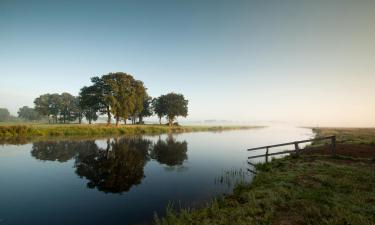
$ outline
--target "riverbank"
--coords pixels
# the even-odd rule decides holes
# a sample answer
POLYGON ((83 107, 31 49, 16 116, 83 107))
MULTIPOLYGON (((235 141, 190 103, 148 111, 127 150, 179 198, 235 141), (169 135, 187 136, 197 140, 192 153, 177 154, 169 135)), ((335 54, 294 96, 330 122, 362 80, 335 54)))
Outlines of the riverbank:
POLYGON ((173 133, 207 131, 218 132, 228 130, 244 129, 261 128, 256 126, 174 126, 170 127, 165 125, 122 125, 118 127, 114 126, 100 125, 87 125, 71 124, 61 125, 39 124, 34 124, 32 125, 0 125, 0 138, 15 138, 48 137, 61 137, 84 136, 93 136, 116 135, 152 135, 172 132, 173 133))
POLYGON ((340 148, 336 149, 339 156, 332 158, 330 152, 326 146, 314 143, 310 148, 316 147, 321 149, 309 149, 306 154, 274 160, 270 163, 257 165, 257 174, 251 183, 238 185, 232 194, 214 201, 205 208, 197 209, 182 209, 177 212, 167 208, 167 215, 163 218, 156 218, 155 223, 159 225, 224 224, 238 225, 247 224, 350 224, 375 224, 375 161, 372 155, 375 149, 372 144, 375 137, 375 129, 354 129, 320 128, 313 131, 319 136, 336 135, 340 148), (366 151, 358 154, 358 146, 366 147, 366 151))

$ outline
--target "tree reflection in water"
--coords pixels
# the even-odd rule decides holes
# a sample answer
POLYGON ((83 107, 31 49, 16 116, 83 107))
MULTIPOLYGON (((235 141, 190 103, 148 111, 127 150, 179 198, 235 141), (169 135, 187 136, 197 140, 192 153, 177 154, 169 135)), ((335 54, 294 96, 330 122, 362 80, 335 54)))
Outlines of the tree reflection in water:
POLYGON ((187 160, 187 142, 185 141, 181 142, 174 139, 172 135, 169 135, 167 139, 162 141, 159 137, 159 139, 154 145, 150 155, 153 159, 157 160, 160 164, 164 164, 172 167, 173 166, 177 166, 182 165, 185 160, 187 160))
POLYGON ((75 165, 77 174, 81 177, 85 177, 90 181, 86 184, 90 188, 96 188, 101 191, 108 193, 120 193, 128 191, 133 185, 141 184, 141 181, 144 177, 144 167, 148 159, 148 155, 149 149, 152 143, 148 140, 140 138, 136 138, 128 139, 124 138, 118 139, 117 138, 111 141, 107 140, 107 149, 99 149, 78 155, 75 165))
POLYGON ((154 143, 150 140, 139 137, 128 137, 109 139, 105 148, 100 148, 94 140, 84 141, 46 141, 33 143, 32 151, 31 152, 32 156, 40 160, 65 162, 71 159, 75 160, 74 166, 76 174, 80 177, 88 179, 87 188, 94 188, 106 193, 121 193, 129 191, 132 186, 140 184, 145 175, 144 168, 148 160, 153 159, 160 163, 168 166, 169 170, 174 170, 176 166, 178 171, 184 171, 186 168, 182 166, 187 157, 187 141, 177 141, 170 135, 164 140, 160 139, 154 143))

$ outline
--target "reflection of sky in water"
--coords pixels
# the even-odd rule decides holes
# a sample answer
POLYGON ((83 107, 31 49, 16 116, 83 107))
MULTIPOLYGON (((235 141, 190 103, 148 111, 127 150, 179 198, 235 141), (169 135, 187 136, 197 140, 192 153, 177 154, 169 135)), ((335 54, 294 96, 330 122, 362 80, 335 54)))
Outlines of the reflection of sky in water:
MULTIPOLYGON (((313 133, 308 129, 281 126, 258 129, 230 131, 214 133, 204 132, 179 134, 173 136, 173 142, 168 143, 168 135, 144 137, 144 141, 151 143, 145 158, 136 149, 119 144, 111 154, 95 155, 89 155, 96 151, 102 152, 107 149, 107 139, 90 142, 90 148, 85 145, 80 146, 75 142, 62 144, 64 151, 57 154, 60 160, 52 161, 55 153, 52 148, 53 144, 47 144, 40 146, 40 151, 35 151, 37 144, 29 144, 17 146, 7 145, 0 147, 0 219, 3 224, 85 224, 117 223, 131 224, 149 221, 155 212, 162 214, 168 202, 173 202, 183 205, 198 205, 221 193, 229 193, 232 189, 232 185, 244 174, 231 176, 231 173, 247 170, 247 157, 254 154, 263 154, 265 151, 247 152, 247 148, 311 138, 313 133), (115 182, 133 182, 132 177, 124 179, 119 181, 115 175, 124 176, 129 172, 123 173, 126 169, 140 173, 134 178, 135 184, 125 185, 123 190, 119 193, 114 189, 106 193, 97 186, 87 188, 89 182, 94 180, 99 187, 103 178, 107 179, 105 185, 121 185, 115 182), (170 158, 170 152, 176 148, 180 148, 180 153, 170 158), (77 175, 77 165, 81 165, 83 169, 77 175), (161 141, 157 152, 153 146, 161 141), (113 161, 107 161, 106 157, 113 157, 113 161), (185 151, 183 142, 186 142, 185 151), (36 159, 45 157, 45 160, 36 159), (48 151, 52 154, 47 155, 48 151), (128 161, 132 160, 133 164, 128 161)), ((250 180, 252 176, 246 173, 246 180, 250 180)), ((260 161, 265 159, 258 158, 252 162, 260 161)))

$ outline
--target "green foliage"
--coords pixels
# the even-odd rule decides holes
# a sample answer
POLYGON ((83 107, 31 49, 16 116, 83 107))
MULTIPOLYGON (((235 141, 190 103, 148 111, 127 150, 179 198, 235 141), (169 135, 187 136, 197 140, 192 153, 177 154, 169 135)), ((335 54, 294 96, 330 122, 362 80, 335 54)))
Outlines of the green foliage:
POLYGON ((152 100, 152 106, 155 113, 158 116, 159 120, 160 125, 161 123, 162 116, 163 117, 167 115, 166 107, 166 104, 164 95, 157 97, 152 100))
POLYGON ((4 108, 0 108, 0 120, 1 122, 5 121, 9 121, 11 117, 10 113, 9 113, 8 109, 4 108))
POLYGON ((117 126, 122 118, 125 122, 131 116, 135 117, 142 112, 143 108, 143 102, 146 95, 146 90, 142 82, 134 79, 131 75, 125 73, 119 72, 117 73, 112 73, 105 75, 101 78, 105 84, 109 86, 111 91, 105 97, 111 109, 111 111, 114 115, 116 119, 116 124, 117 126))
POLYGON ((36 121, 41 119, 41 115, 34 109, 27 106, 23 106, 23 107, 19 109, 18 113, 18 117, 23 119, 25 120, 32 121, 36 121))
POLYGON ((156 217, 155 223, 159 225, 187 225, 200 224, 204 225, 227 224, 239 225, 248 224, 313 224, 332 225, 350 224, 354 225, 375 224, 375 209, 374 205, 375 199, 375 166, 373 162, 353 159, 349 160, 333 159, 329 157, 304 156, 297 158, 287 158, 274 160, 265 167, 257 167, 260 171, 251 184, 242 184, 237 186, 233 194, 221 199, 215 200, 205 208, 197 209, 182 209, 178 211, 168 208, 165 218, 156 217))
POLYGON ((100 96, 95 86, 91 86, 87 87, 86 86, 81 89, 81 90, 79 94, 79 106, 82 111, 83 114, 91 125, 92 121, 96 121, 98 118, 97 112, 99 111, 101 106, 100 103, 100 96))
POLYGON ((40 96, 34 100, 35 110, 41 115, 47 116, 50 121, 52 115, 52 122, 56 123, 59 121, 65 123, 74 121, 78 118, 81 123, 82 113, 79 104, 78 98, 75 97, 68 93, 65 92, 61 94, 54 93, 56 94, 45 94, 40 96))
POLYGON ((170 127, 172 124, 176 117, 181 116, 186 117, 188 114, 188 100, 186 100, 182 94, 170 93, 164 96, 165 100, 166 114, 170 127))
POLYGON ((176 118, 176 117, 181 116, 186 117, 188 114, 188 100, 186 100, 182 94, 171 93, 164 95, 162 95, 159 97, 154 99, 152 103, 155 112, 158 116, 161 124, 161 118, 165 116, 167 117, 169 125, 172 126, 173 122, 176 118))

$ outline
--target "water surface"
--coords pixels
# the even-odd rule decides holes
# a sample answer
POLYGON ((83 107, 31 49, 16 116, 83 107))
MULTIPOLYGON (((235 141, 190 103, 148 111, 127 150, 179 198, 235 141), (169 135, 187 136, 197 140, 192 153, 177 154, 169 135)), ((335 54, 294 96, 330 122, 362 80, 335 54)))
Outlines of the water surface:
POLYGON ((263 152, 247 152, 246 148, 310 138, 314 135, 310 129, 280 126, 236 131, 187 133, 175 135, 132 137, 122 137, 93 140, 40 141, 21 145, 0 145, 0 225, 31 224, 44 225, 61 224, 150 224, 155 213, 162 215, 169 202, 179 205, 197 207, 214 197, 231 192, 236 182, 251 181, 252 174, 248 172, 247 156, 263 152))

